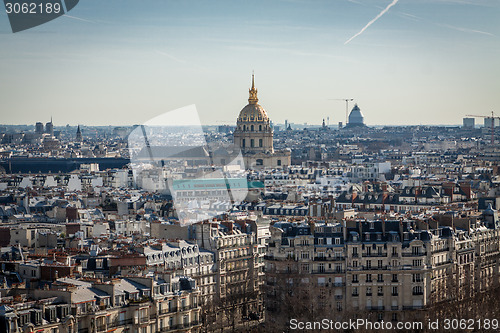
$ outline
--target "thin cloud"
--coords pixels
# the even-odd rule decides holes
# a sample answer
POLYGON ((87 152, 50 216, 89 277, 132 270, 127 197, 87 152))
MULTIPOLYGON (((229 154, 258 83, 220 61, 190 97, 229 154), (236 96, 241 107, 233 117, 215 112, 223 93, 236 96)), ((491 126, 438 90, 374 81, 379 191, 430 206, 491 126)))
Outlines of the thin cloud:
POLYGON ((347 40, 344 44, 345 45, 352 41, 355 38, 360 35, 370 26, 387 12, 390 8, 396 4, 399 0, 393 0, 392 3, 391 3, 384 9, 372 20, 356 34, 347 40))
POLYGON ((185 64, 188 63, 184 60, 176 57, 172 55, 162 51, 156 50, 157 53, 161 55, 165 56, 179 63, 185 64))
POLYGON ((464 32, 475 33, 482 34, 495 37, 495 35, 491 33, 473 29, 464 28, 450 25, 446 24, 440 24, 438 25, 452 29, 464 32))
POLYGON ((77 20, 86 22, 91 23, 96 23, 96 22, 89 20, 73 16, 65 14, 62 16, 77 20))

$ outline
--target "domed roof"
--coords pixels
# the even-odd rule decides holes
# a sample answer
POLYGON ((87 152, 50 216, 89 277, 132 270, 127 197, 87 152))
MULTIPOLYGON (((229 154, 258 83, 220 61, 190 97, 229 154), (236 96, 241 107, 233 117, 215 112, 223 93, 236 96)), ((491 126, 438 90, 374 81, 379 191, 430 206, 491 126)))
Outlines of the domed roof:
POLYGON ((360 109, 356 103, 355 105, 351 111, 349 117, 349 121, 348 125, 364 125, 364 117, 360 109))
POLYGON ((258 104, 248 104, 241 110, 237 120, 239 122, 268 122, 269 120, 268 116, 266 112, 262 106, 258 104))
POLYGON ((250 103, 241 110, 237 120, 239 122, 269 122, 268 116, 266 112, 262 106, 258 104, 257 90, 254 84, 254 75, 252 75, 252 86, 249 90, 249 97, 248 102, 250 103))

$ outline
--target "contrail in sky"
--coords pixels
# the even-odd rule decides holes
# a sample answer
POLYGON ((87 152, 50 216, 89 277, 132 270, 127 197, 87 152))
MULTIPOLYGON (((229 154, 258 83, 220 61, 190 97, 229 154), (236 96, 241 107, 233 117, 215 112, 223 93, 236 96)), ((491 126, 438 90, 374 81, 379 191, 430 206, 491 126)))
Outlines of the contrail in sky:
POLYGON ((392 3, 391 3, 384 9, 373 19, 364 27, 356 34, 346 41, 344 44, 345 45, 352 41, 355 38, 360 35, 371 25, 388 11, 391 7, 395 5, 399 0, 393 0, 392 3))

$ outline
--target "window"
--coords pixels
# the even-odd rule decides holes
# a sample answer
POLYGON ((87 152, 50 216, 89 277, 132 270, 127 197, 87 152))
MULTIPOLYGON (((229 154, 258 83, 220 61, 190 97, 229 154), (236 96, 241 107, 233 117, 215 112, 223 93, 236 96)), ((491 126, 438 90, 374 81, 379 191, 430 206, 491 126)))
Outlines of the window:
POLYGON ((397 296, 398 294, 398 288, 397 286, 393 286, 392 289, 392 296, 397 296))
POLYGON ((277 161, 277 165, 279 166, 283 165, 281 163, 281 161, 279 158, 277 161))
POLYGON ((422 280, 421 274, 412 274, 412 281, 415 282, 421 282, 422 280))
POLYGON ((255 144, 254 141, 254 139, 251 139, 250 144, 251 147, 253 148, 255 144))
POLYGON ((383 261, 382 260, 378 260, 378 267, 380 270, 383 266, 383 261))
POLYGON ((259 139, 259 147, 263 147, 263 140, 261 139, 259 139))
POLYGON ((357 296, 359 295, 358 288, 359 287, 353 287, 352 290, 352 296, 357 296))
POLYGON ((392 282, 398 282, 398 275, 396 274, 392 274, 392 282))
POLYGON ((318 271, 322 273, 325 272, 325 267, 323 263, 322 263, 318 265, 318 271))
POLYGON ((335 245, 340 245, 340 238, 335 238, 335 245))
POLYGON ((377 277, 377 282, 383 282, 383 274, 378 274, 377 277))
POLYGON ((397 247, 392 247, 392 254, 393 256, 397 256, 397 247))
POLYGON ((367 269, 371 269, 371 260, 367 260, 366 263, 366 267, 367 269))
POLYGON ((383 287, 382 286, 378 286, 378 296, 383 296, 383 287))
POLYGON ((353 274, 352 277, 352 281, 353 283, 357 283, 359 282, 358 277, 358 275, 357 274, 353 274))
POLYGON ((417 286, 413 287, 413 295, 423 295, 423 290, 422 286, 417 286))
POLYGON ((254 131, 254 125, 251 125, 251 131, 254 131))
POLYGON ((358 262, 359 261, 355 260, 353 262, 353 267, 358 267, 358 262))
POLYGON ((370 296, 372 295, 372 291, 371 287, 366 287, 366 296, 370 296))
POLYGON ((358 255, 358 249, 359 248, 355 247, 353 249, 353 257, 357 257, 358 255))
POLYGON ((367 274, 366 277, 366 282, 372 282, 372 275, 371 274, 367 274))

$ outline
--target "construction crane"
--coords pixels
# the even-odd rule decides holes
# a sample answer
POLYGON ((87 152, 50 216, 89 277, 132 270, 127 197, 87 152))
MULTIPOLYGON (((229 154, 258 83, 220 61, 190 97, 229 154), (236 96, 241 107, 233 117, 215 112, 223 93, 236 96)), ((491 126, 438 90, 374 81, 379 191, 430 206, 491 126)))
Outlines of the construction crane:
POLYGON ((348 99, 331 99, 329 100, 345 101, 346 103, 346 118, 345 125, 347 125, 348 121, 348 104, 349 102, 355 100, 351 98, 346 98, 348 99))
POLYGON ((472 117, 487 118, 491 119, 491 144, 494 144, 495 128, 495 124, 494 120, 496 119, 500 119, 500 117, 499 116, 495 116, 493 111, 491 111, 491 116, 473 115, 467 115, 465 116, 472 117))

